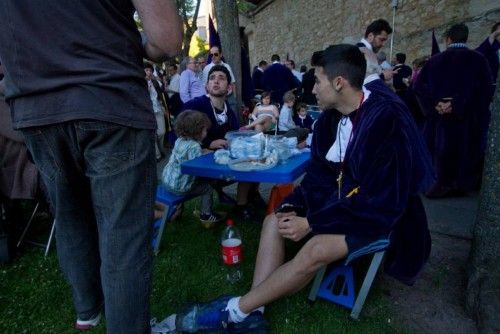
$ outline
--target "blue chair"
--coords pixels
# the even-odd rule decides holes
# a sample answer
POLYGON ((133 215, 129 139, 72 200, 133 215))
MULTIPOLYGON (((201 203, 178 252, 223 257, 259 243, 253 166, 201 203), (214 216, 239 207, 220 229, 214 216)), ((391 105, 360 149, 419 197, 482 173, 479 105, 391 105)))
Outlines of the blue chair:
POLYGON ((373 257, 363 281, 362 285, 357 295, 355 293, 355 283, 351 261, 367 254, 363 254, 351 259, 347 259, 345 263, 333 268, 325 279, 323 279, 327 270, 327 266, 323 266, 317 273, 312 285, 308 298, 311 303, 315 301, 317 297, 320 297, 334 303, 336 303, 352 310, 350 316, 353 320, 359 320, 359 315, 361 311, 372 284, 383 258, 387 244, 372 250, 373 257))
POLYGON ((161 185, 157 186, 156 199, 159 203, 160 202, 167 207, 163 213, 162 217, 154 222, 154 230, 152 242, 152 245, 155 255, 158 255, 162 235, 166 222, 169 221, 175 212, 177 206, 189 200, 199 196, 200 195, 180 195, 174 194, 165 189, 165 187, 161 185))

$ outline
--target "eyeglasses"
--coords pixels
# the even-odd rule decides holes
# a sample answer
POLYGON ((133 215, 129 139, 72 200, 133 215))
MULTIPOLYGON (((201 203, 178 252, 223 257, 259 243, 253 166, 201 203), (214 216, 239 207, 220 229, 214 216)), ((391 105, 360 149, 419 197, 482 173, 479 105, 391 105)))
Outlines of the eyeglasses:
POLYGON ((219 55, 219 53, 212 53, 211 55, 215 57, 218 57, 219 55))

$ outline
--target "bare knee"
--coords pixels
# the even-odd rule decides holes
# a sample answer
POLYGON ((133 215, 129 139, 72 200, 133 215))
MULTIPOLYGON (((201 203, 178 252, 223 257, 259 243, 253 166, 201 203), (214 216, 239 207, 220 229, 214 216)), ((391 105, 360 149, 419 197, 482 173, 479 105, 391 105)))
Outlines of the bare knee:
POLYGON ((262 234, 266 233, 279 234, 279 231, 277 219, 276 215, 274 213, 270 213, 272 214, 267 215, 264 220, 262 230, 262 234))
POLYGON ((344 258, 347 254, 347 247, 345 243, 345 237, 342 235, 319 235, 310 239, 303 247, 296 256, 293 261, 296 261, 297 266, 303 274, 312 274, 318 271, 323 266, 340 259, 344 258))

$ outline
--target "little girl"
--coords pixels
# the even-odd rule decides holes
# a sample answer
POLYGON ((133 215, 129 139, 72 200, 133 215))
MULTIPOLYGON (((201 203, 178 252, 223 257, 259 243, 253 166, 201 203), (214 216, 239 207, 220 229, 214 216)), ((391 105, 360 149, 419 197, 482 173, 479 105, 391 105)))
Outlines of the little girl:
POLYGON ((248 125, 241 127, 245 129, 250 129, 254 128, 254 129, 259 132, 269 131, 273 124, 275 124, 279 116, 279 110, 275 105, 271 104, 270 92, 263 92, 261 98, 262 103, 256 106, 250 116, 254 121, 248 125))
POLYGON ((203 154, 200 143, 206 137, 208 129, 211 125, 209 118, 204 114, 198 111, 192 110, 186 110, 177 116, 175 124, 175 130, 178 137, 176 141, 169 160, 162 173, 162 179, 167 190, 173 193, 184 195, 188 194, 201 195, 201 208, 200 221, 206 226, 219 221, 223 218, 212 210, 213 206, 213 201, 212 196, 213 190, 208 180, 181 173, 181 163, 195 158, 203 154))

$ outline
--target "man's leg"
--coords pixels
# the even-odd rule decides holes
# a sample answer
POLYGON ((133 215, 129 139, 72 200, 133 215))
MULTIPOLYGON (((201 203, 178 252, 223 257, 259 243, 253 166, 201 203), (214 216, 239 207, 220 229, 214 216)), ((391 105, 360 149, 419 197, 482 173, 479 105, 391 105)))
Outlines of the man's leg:
POLYGON ((165 117, 163 113, 158 111, 155 115, 157 125, 156 136, 157 137, 155 150, 157 159, 161 157, 164 153, 165 148, 164 147, 164 139, 166 132, 165 117))
POLYGON ((253 183, 245 182, 239 182, 237 185, 237 205, 239 205, 243 206, 248 204, 248 196, 251 189, 253 185, 253 183))
POLYGON ((300 290, 312 279, 319 268, 331 262, 346 257, 348 250, 344 235, 318 235, 311 238, 299 252, 293 260, 281 265, 284 258, 284 241, 278 231, 277 220, 274 215, 269 215, 265 221, 261 237, 257 259, 256 269, 252 289, 245 295, 241 297, 233 297, 223 296, 166 319, 174 322, 178 330, 205 329, 219 329, 227 326, 228 322, 240 330, 247 330, 251 328, 264 328, 266 325, 261 313, 261 307, 277 299, 300 290))
POLYGON ((79 319, 86 320, 95 317, 102 307, 103 299, 99 271, 100 263, 96 222, 92 205, 89 183, 84 174, 83 161, 72 122, 23 130, 27 145, 41 174, 56 222, 57 253, 62 271, 72 288, 74 305, 79 319))
POLYGON ((80 121, 77 126, 83 148, 85 161, 88 167, 86 173, 90 181, 94 209, 99 232, 99 247, 102 264, 100 272, 105 303, 107 330, 110 333, 145 333, 149 331, 149 300, 152 276, 152 252, 150 244, 152 238, 153 216, 156 182, 156 165, 154 152, 155 130, 140 130, 103 122, 80 121))
POLYGON ((269 214, 265 219, 262 227, 254 274, 253 278, 252 289, 258 286, 274 272, 277 268, 283 264, 285 255, 285 241, 279 232, 277 219, 275 214, 269 214))
POLYGON ((344 235, 316 235, 310 239, 292 260, 280 266, 265 278, 266 274, 272 269, 272 263, 268 264, 260 264, 261 268, 255 274, 259 276, 254 277, 254 286, 260 279, 264 279, 261 283, 253 287, 248 293, 241 297, 239 304, 240 310, 244 313, 249 313, 256 309, 284 296, 297 292, 305 286, 314 276, 317 271, 322 266, 345 257, 348 253, 348 249, 344 235))
POLYGON ((257 126, 259 126, 260 127, 260 129, 265 121, 265 119, 263 118, 258 118, 252 122, 244 127, 244 128, 249 129, 256 128, 254 129, 258 131, 257 126))
POLYGON ((260 223, 261 219, 256 217, 255 213, 251 210, 248 204, 250 199, 249 197, 251 190, 255 187, 255 183, 243 182, 239 182, 237 186, 237 198, 236 196, 237 203, 233 209, 233 213, 246 220, 254 221, 260 223))

